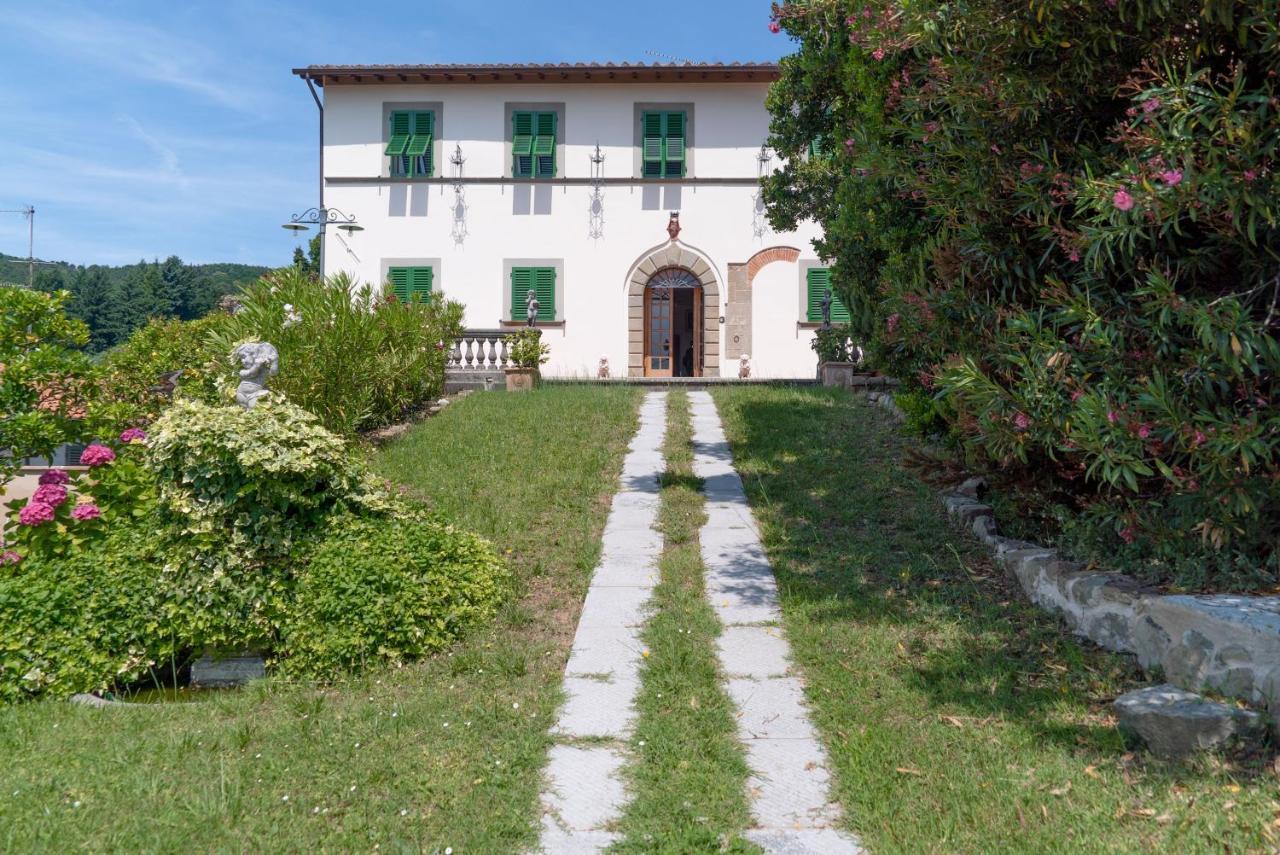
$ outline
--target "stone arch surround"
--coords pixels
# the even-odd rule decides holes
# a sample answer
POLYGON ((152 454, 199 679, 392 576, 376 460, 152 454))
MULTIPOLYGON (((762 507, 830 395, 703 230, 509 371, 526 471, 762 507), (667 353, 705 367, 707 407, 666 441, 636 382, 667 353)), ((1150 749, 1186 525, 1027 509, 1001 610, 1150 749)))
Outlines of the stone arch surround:
POLYGON ((666 243, 649 251, 632 267, 628 280, 628 376, 639 377, 644 375, 644 290, 651 277, 660 270, 674 267, 687 270, 697 278, 703 290, 703 334, 702 343, 704 376, 720 376, 720 286, 711 263, 703 254, 677 240, 666 243))
POLYGON ((760 250, 744 263, 729 263, 727 277, 727 299, 725 332, 725 359, 730 362, 736 360, 743 354, 752 354, 752 336, 753 308, 752 287, 756 276, 763 267, 775 262, 797 263, 801 254, 799 249, 787 246, 776 246, 760 250))

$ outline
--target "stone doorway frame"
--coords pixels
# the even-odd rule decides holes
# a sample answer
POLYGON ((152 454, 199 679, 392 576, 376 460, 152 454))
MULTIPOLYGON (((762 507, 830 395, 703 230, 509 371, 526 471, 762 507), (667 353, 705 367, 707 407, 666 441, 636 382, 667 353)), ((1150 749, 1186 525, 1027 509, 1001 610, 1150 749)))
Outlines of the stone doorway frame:
POLYGON ((627 278, 628 330, 628 377, 644 377, 645 288, 654 274, 665 268, 678 268, 686 270, 699 280, 702 290, 702 365, 704 377, 720 377, 720 320, 721 308, 720 285, 712 265, 704 254, 674 239, 644 253, 632 267, 627 278))

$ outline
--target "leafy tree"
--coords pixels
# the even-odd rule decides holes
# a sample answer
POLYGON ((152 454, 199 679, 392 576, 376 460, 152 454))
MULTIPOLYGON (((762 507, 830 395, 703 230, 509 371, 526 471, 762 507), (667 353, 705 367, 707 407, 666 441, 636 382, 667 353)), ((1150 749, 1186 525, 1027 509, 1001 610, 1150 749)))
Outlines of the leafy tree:
POLYGON ((89 338, 84 323, 67 317, 64 311, 70 293, 46 294, 20 287, 0 286, 0 448, 8 452, 0 457, 0 487, 9 480, 26 457, 50 457, 59 444, 78 438, 88 385, 89 360, 80 350, 89 338))

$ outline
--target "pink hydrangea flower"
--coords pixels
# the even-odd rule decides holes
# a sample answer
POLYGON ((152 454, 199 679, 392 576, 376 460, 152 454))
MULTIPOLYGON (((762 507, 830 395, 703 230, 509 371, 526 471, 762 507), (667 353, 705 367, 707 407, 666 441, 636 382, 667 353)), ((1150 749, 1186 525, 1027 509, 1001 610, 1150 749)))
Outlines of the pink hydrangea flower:
POLYGON ((1014 425, 1020 430, 1024 431, 1030 428, 1032 421, 1029 416, 1022 412, 1017 412, 1014 418, 1014 425))
POLYGON ((43 473, 39 476, 38 483, 41 485, 65 485, 71 482, 70 476, 64 470, 56 469, 52 469, 43 473))
POLYGON ((37 488, 32 497, 31 502, 46 504, 56 508, 66 502, 68 495, 67 489, 64 486, 56 484, 42 484, 37 488))
POLYGON ((22 560, 22 555, 13 550, 8 550, 0 554, 0 566, 10 566, 19 564, 22 560))
POLYGON ((81 454, 81 463, 90 467, 94 467, 110 463, 116 459, 116 455, 109 447, 95 443, 87 447, 81 454))
POLYGON ((55 511, 54 507, 46 503, 31 500, 19 510, 19 523, 28 526, 37 526, 53 520, 55 516, 55 511))
POLYGON ((1121 211, 1130 211, 1134 206, 1134 198, 1125 190, 1121 189, 1116 191, 1113 196, 1113 204, 1115 208, 1121 211))
POLYGON ((72 518, 78 521, 83 521, 97 519, 101 518, 101 512, 98 506, 92 503, 82 503, 76 505, 71 512, 72 518))
POLYGON ((1165 170, 1159 176, 1164 183, 1169 186, 1177 186, 1183 180, 1183 174, 1181 170, 1165 170))
POLYGON ((122 432, 119 438, 121 442, 126 444, 145 441, 147 435, 141 428, 129 428, 122 432))

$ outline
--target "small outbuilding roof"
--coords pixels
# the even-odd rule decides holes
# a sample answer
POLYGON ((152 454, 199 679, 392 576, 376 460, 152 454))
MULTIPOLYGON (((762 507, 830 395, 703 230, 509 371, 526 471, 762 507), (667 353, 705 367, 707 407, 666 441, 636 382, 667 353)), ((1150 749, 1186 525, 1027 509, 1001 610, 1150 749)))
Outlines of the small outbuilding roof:
POLYGON ((315 65, 292 69, 295 75, 321 85, 392 84, 594 83, 713 82, 768 83, 778 79, 780 72, 777 63, 625 63, 580 63, 550 64, 439 64, 417 65, 315 65))

